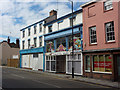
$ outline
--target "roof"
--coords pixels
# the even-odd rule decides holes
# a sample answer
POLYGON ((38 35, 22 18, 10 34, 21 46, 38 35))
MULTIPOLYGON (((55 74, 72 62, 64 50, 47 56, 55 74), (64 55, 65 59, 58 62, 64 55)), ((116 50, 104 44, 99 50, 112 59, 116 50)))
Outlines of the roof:
POLYGON ((93 3, 95 3, 101 0, 92 0, 80 6, 81 8, 82 6, 82 8, 87 6, 93 3))
POLYGON ((0 42, 0 44, 1 44, 5 42, 12 48, 19 48, 19 45, 15 44, 14 42, 10 43, 7 42, 7 41, 4 41, 0 42))

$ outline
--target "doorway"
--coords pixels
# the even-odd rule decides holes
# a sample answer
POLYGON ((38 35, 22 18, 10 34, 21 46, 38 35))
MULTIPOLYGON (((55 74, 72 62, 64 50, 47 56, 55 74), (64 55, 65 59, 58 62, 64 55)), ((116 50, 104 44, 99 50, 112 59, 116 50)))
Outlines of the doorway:
POLYGON ((117 55, 117 61, 118 73, 118 80, 120 83, 120 55, 117 55))
POLYGON ((57 56, 56 59, 56 73, 66 73, 66 55, 61 55, 63 56, 57 56))

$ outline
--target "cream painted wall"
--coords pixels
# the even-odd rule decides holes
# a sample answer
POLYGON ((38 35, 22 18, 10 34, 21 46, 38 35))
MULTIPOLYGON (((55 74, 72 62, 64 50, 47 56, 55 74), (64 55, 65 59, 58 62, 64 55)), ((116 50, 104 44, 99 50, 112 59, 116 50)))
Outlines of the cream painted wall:
POLYGON ((0 56, 0 60, 2 63, 3 64, 7 64, 7 59, 11 59, 13 56, 14 55, 19 55, 19 48, 11 48, 8 44, 7 42, 3 42, 0 46, 0 50, 1 52, 0 56))

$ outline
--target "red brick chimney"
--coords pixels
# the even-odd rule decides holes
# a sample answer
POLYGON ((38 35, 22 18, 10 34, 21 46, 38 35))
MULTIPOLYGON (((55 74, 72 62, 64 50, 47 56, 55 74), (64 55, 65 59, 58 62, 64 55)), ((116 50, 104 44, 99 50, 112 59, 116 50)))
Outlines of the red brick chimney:
POLYGON ((57 15, 57 11, 53 10, 51 10, 49 14, 49 16, 57 15))
POLYGON ((10 39, 8 35, 8 37, 7 42, 10 43, 10 39))

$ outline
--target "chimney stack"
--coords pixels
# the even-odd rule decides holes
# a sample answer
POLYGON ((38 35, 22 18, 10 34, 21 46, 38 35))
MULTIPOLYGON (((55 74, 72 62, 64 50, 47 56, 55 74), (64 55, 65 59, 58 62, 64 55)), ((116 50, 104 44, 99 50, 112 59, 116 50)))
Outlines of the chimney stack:
POLYGON ((7 42, 10 43, 10 39, 8 35, 8 37, 7 42))
POLYGON ((19 39, 16 39, 16 44, 18 48, 19 46, 19 39))
POLYGON ((53 10, 51 10, 49 14, 49 16, 57 15, 57 11, 53 10))

